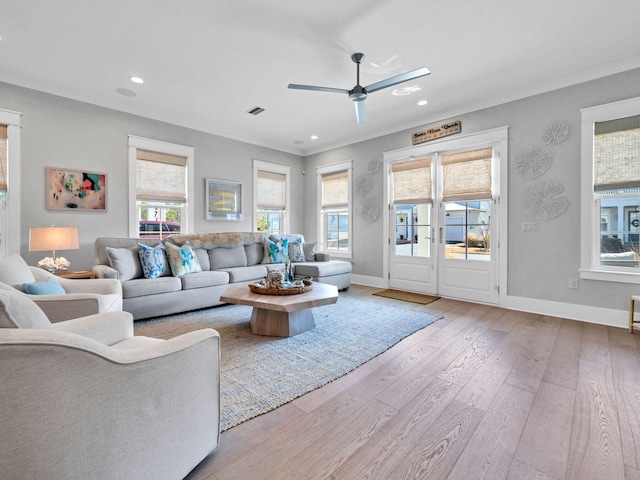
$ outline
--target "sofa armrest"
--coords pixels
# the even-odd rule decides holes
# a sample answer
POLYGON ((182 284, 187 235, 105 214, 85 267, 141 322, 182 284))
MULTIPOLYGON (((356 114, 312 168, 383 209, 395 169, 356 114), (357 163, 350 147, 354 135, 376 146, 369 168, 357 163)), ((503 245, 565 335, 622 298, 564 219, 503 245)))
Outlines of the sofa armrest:
POLYGON ((68 293, 70 294, 52 295, 31 295, 29 296, 44 312, 52 323, 73 319, 103 312, 122 310, 122 296, 115 294, 108 294, 108 295, 88 293, 68 293))
POLYGON ((92 267, 93 273, 96 279, 119 279, 119 272, 115 269, 108 265, 98 264, 92 267))
POLYGON ((105 312, 107 313, 96 314, 64 321, 52 324, 52 329, 61 332, 73 333, 85 337, 90 338, 103 344, 109 346, 132 337, 134 335, 133 316, 128 312, 105 312))
POLYGON ((330 261, 330 254, 328 253, 320 252, 316 252, 315 255, 315 261, 320 262, 325 262, 330 261))

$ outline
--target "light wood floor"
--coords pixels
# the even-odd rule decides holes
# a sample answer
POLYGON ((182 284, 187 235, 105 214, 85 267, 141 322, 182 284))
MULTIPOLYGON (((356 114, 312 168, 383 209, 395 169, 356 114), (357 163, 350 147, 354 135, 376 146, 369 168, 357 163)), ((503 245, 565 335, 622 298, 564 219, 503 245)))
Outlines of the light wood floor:
POLYGON ((189 479, 233 480, 288 479, 367 479, 380 480, 413 479, 607 479, 640 479, 640 336, 620 329, 445 299, 423 306, 370 296, 374 289, 353 285, 346 295, 440 312, 445 318, 403 340, 399 344, 345 376, 274 411, 244 423, 221 434, 220 446, 190 474, 189 479))

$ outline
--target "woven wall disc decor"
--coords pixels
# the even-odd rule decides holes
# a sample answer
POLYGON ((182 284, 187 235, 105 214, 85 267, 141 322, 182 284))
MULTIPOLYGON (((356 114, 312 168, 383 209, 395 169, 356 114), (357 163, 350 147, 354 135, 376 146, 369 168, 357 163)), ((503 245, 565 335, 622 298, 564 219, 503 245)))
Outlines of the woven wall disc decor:
POLYGON ((526 178, 533 179, 541 176, 551 167, 552 155, 545 149, 537 147, 530 147, 519 154, 516 159, 514 167, 526 178))
POLYGON ((566 196, 558 196, 564 191, 564 187, 559 183, 555 181, 548 181, 533 185, 525 190, 522 197, 522 205, 524 213, 531 216, 535 219, 542 220, 554 218, 564 213, 568 206, 569 202, 566 196))
POLYGON ((368 194, 371 190, 373 185, 373 181, 371 177, 367 175, 361 175, 356 178, 354 188, 358 196, 362 197, 368 194))
POLYGON ((563 141, 568 137, 569 133, 569 126, 565 123, 560 121, 556 121, 546 127, 542 133, 542 140, 545 144, 550 145, 555 145, 563 141))
POLYGON ((373 223, 379 218, 381 209, 378 201, 372 198, 368 198, 362 200, 357 207, 358 214, 362 220, 368 223, 373 223))

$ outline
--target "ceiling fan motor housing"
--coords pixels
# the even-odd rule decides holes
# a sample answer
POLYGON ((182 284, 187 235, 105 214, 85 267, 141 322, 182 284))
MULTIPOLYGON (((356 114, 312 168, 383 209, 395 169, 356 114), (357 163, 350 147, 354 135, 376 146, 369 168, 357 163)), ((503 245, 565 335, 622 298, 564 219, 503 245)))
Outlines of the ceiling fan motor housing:
POLYGON ((350 100, 355 101, 362 101, 366 99, 368 94, 367 93, 366 89, 358 84, 353 89, 349 91, 349 96, 350 100))

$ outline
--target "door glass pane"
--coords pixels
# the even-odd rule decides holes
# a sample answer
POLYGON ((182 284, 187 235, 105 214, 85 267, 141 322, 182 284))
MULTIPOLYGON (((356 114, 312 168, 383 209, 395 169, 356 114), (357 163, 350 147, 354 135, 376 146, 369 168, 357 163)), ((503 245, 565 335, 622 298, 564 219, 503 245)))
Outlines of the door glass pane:
POLYGON ((429 257, 431 254, 431 240, 430 236, 431 226, 431 204, 427 203, 417 204, 395 205, 395 254, 401 256, 412 256, 429 257))
POLYGON ((610 198, 603 198, 600 202, 600 262, 602 266, 623 267, 638 269, 640 265, 640 198, 636 196, 619 196, 610 198))
POLYGON ((490 200, 471 201, 445 202, 444 240, 445 250, 445 259, 458 259, 486 261, 491 260, 491 241, 490 234, 491 204, 490 200))

